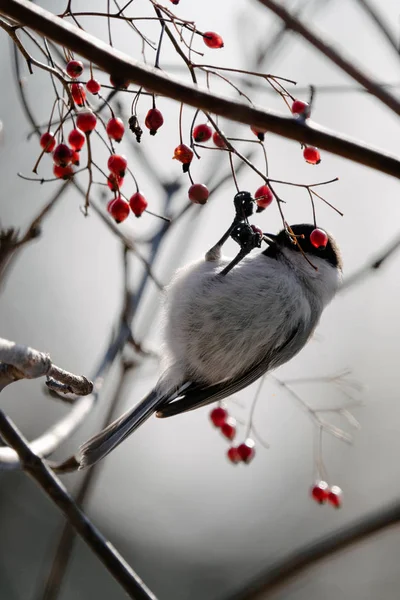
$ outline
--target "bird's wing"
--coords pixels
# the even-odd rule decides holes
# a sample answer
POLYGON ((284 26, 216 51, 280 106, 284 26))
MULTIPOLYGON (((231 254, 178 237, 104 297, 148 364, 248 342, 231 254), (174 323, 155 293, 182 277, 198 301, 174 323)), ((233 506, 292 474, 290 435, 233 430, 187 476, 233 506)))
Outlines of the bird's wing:
POLYGON ((278 347, 276 347, 259 362, 255 364, 247 371, 239 377, 208 386, 197 383, 191 383, 176 399, 172 401, 168 399, 160 404, 157 410, 157 416, 162 418, 171 416, 192 410, 223 399, 245 388, 254 382, 269 370, 276 367, 292 358, 303 346, 307 341, 313 329, 302 324, 298 324, 292 331, 287 340, 278 347))

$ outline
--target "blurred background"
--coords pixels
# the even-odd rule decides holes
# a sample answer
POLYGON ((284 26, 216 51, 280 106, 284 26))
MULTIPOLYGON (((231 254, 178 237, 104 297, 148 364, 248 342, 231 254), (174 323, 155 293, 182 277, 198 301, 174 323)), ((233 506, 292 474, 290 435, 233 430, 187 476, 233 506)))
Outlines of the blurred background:
MULTIPOLYGON (((398 276, 399 258, 395 254, 382 268, 338 296, 324 314, 314 339, 293 361, 276 372, 280 379, 325 377, 351 368, 351 378, 365 387, 357 396, 364 404, 351 411, 361 424, 352 446, 324 434, 322 451, 330 482, 344 489, 343 509, 314 504, 308 494, 314 479, 314 425, 306 411, 272 380, 265 381, 253 420, 259 433, 269 443, 269 450, 257 444, 257 456, 249 466, 234 466, 226 460, 227 441, 209 424, 209 407, 167 420, 151 419, 100 464, 86 510, 95 523, 128 560, 160 600, 217 600, 231 597, 284 555, 398 497, 397 460, 400 450, 400 409, 398 390, 400 280, 398 276)), ((41 237, 24 248, 9 273, 0 293, 0 336, 50 353, 54 363, 73 372, 93 376, 118 322, 123 300, 122 243, 93 211, 85 219, 80 209, 84 201, 72 184, 43 224, 41 237)), ((224 37, 224 50, 205 50, 204 63, 253 70, 257 55, 263 58, 257 69, 298 81, 296 96, 307 101, 309 83, 316 87, 312 118, 319 124, 398 155, 400 128, 397 117, 294 34, 284 31, 280 22, 254 0, 182 2, 173 11, 197 23, 198 29, 217 31, 224 37)), ((317 224, 333 233, 343 251, 345 277, 369 262, 399 234, 398 181, 324 152, 318 168, 304 163, 300 144, 266 134, 270 177, 307 184, 339 177, 339 182, 323 188, 323 196, 345 214, 343 218, 321 202, 317 207, 317 224)), ((0 598, 6 600, 39 600, 63 524, 63 517, 25 473, 0 471, 0 598)), ((0 215, 2 227, 14 226, 23 230, 61 184, 23 181, 16 173, 30 175, 39 147, 22 106, 16 83, 13 47, 5 32, 0 37, 1 84, 0 117, 3 125, 0 153, 0 215)), ((400 536, 393 528, 312 568, 272 596, 277 599, 303 600, 315 597, 390 600, 398 597, 400 536)), ((375 78, 398 93, 400 59, 356 0, 301 0, 284 3, 375 78)), ((186 205, 189 182, 171 156, 179 141, 177 104, 161 97, 157 102, 166 122, 154 139, 145 132, 139 149, 126 140, 121 144, 152 210, 163 213, 167 190, 176 190, 168 202, 175 211, 186 205)), ((162 243, 153 271, 166 284, 175 268, 203 255, 228 227, 232 217, 233 182, 230 177, 211 196, 206 206, 188 211, 162 243)), ((43 392, 43 380, 16 382, 1 394, 2 407, 29 439, 34 439, 70 409, 43 392)), ((126 595, 80 540, 75 541, 73 558, 57 597, 61 599, 122 599, 126 595)), ((161 294, 149 280, 134 319, 133 334, 146 348, 159 348, 161 294)), ((79 445, 99 429, 116 387, 120 365, 117 359, 92 416, 55 454, 60 460, 75 452, 79 445)), ((47 123, 53 100, 52 84, 41 71, 30 77, 21 60, 25 95, 38 123, 47 123)), ((122 412, 139 400, 158 378, 158 360, 148 359, 129 374, 118 411, 122 412)), ((205 149, 191 171, 196 181, 212 186, 229 173, 228 155, 205 149)), ((328 407, 346 400, 337 385, 310 383, 295 389, 314 407, 328 407)), ((281 186, 288 223, 312 221, 307 191, 281 186)), ((253 86, 242 84, 256 104, 289 114, 281 99, 264 84, 253 80, 253 86)), ((133 241, 152 235, 160 223, 148 214, 120 225, 121 231, 133 241)), ((140 60, 141 40, 120 23, 112 23, 117 47, 140 60)), ((189 81, 188 75, 168 40, 163 41, 160 67, 189 81)), ((229 411, 245 424, 257 386, 250 387, 229 403, 229 411)), ((395 38, 399 36, 399 4, 394 0, 374 4, 395 38)), ((252 220, 265 231, 276 231, 282 226, 275 204, 252 220)), ((247 167, 238 174, 240 188, 254 192, 262 182, 247 167)), ((228 137, 249 137, 249 127, 218 120, 228 137)), ((93 33, 107 40, 107 25, 102 19, 81 21, 93 33)), ((73 10, 106 10, 106 3, 75 0, 73 10)), ((143 266, 132 256, 130 286, 140 285, 143 266)), ((158 40, 159 24, 149 22, 139 26, 152 40, 158 40)), ((130 14, 149 15, 149 3, 139 0, 132 5, 130 14)), ((212 90, 236 97, 230 86, 213 79, 212 90)), ((82 473, 62 478, 72 492, 78 488, 82 473)), ((119 93, 120 109, 129 115, 131 95, 119 93)), ((194 110, 183 109, 186 144, 194 110)), ((40 2, 55 13, 65 10, 65 1, 40 2)), ((103 145, 93 143, 99 164, 108 157, 103 145)), ((142 120, 152 103, 147 96, 138 103, 142 120)), ((51 177, 50 161, 42 160, 39 175, 51 177)), ((104 206, 100 188, 94 188, 94 199, 104 206)), ((262 169, 262 154, 256 151, 254 161, 262 169)), ((232 255, 237 249, 232 241, 225 250, 232 255)), ((147 52, 148 64, 154 63, 154 54, 147 52)), ((79 180, 85 189, 87 175, 79 180)))

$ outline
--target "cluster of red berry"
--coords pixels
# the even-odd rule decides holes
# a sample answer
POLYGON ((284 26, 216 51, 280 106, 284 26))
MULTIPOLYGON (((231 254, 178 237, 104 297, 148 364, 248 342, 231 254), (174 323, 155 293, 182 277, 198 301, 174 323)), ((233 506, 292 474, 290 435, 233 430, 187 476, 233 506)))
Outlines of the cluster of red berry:
POLYGON ((311 489, 311 496, 317 503, 322 504, 329 503, 336 508, 340 508, 342 505, 342 496, 343 494, 341 488, 335 485, 329 486, 327 482, 322 480, 318 480, 311 489))
MULTIPOLYGON (((229 416, 228 411, 223 406, 219 406, 211 411, 210 418, 214 426, 219 429, 224 437, 231 441, 235 438, 237 429, 235 419, 229 416)), ((227 457, 229 461, 235 464, 242 462, 248 463, 255 457, 255 443, 251 438, 247 438, 245 441, 237 446, 231 446, 227 452, 227 457)))

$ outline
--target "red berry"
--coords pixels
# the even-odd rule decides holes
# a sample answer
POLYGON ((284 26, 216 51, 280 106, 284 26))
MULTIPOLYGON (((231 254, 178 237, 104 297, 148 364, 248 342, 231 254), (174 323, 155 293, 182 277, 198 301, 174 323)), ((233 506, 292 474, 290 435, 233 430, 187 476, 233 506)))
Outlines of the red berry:
POLYGON ((117 197, 117 198, 110 201, 107 206, 107 210, 117 223, 123 222, 129 215, 130 210, 129 203, 120 196, 117 197))
POLYGON ((311 495, 314 500, 320 504, 324 504, 326 501, 328 497, 329 491, 329 487, 326 481, 318 480, 311 489, 311 495))
POLYGON ((174 153, 173 159, 175 159, 184 164, 190 164, 193 158, 193 152, 189 147, 184 144, 180 144, 175 148, 174 153))
POLYGON ((262 208, 267 208, 272 202, 274 197, 270 189, 267 185, 262 185, 264 186, 259 187, 255 193, 255 197, 257 205, 262 208))
POLYGON ((243 462, 248 463, 254 458, 255 454, 255 447, 254 449, 255 444, 253 440, 249 438, 245 440, 245 442, 241 444, 237 447, 237 451, 240 457, 243 462))
POLYGON ((215 427, 221 427, 225 423, 228 416, 228 413, 226 409, 221 406, 220 406, 213 409, 210 414, 210 418, 215 427))
POLYGON ((258 127, 256 126, 251 126, 251 131, 257 136, 259 140, 263 142, 265 138, 265 134, 267 131, 267 129, 258 127))
POLYGON ((101 88, 101 85, 96 79, 92 78, 86 83, 86 87, 89 92, 94 95, 97 95, 99 92, 101 88))
POLYGON ((189 189, 188 194, 189 198, 193 203, 198 204, 204 204, 207 202, 209 195, 209 191, 207 187, 203 184, 193 184, 189 189))
POLYGON ((218 147, 221 148, 225 148, 227 147, 225 142, 221 135, 216 131, 215 131, 212 136, 214 144, 218 147))
POLYGON ((209 140, 212 136, 212 130, 210 126, 206 124, 201 124, 196 126, 193 130, 193 137, 195 141, 195 142, 199 143, 200 142, 205 142, 209 140))
POLYGON ((84 87, 83 84, 79 83, 73 83, 71 86, 71 94, 75 103, 80 107, 84 106, 84 105, 86 98, 86 92, 84 87))
POLYGON ((124 156, 120 155, 113 154, 109 157, 107 165, 110 171, 116 175, 120 177, 124 177, 127 166, 127 160, 124 156))
POLYGON ((221 432, 227 439, 232 440, 233 440, 236 434, 236 421, 234 418, 230 418, 225 421, 221 427, 221 432))
POLYGON ((315 165, 320 163, 321 161, 320 153, 318 149, 314 147, 305 147, 303 151, 303 156, 307 163, 315 165))
POLYGON ((178 5, 180 0, 170 0, 172 4, 177 5, 178 5))
POLYGON ((161 111, 155 108, 153 108, 148 111, 145 121, 146 126, 150 131, 150 135, 155 135, 158 129, 163 125, 164 121, 161 111))
POLYGON ((66 67, 66 71, 70 77, 74 79, 79 77, 82 73, 84 69, 83 63, 81 61, 73 60, 72 60, 67 63, 66 67))
POLYGON ((132 195, 132 196, 129 201, 129 204, 132 211, 135 215, 136 217, 140 217, 144 211, 147 207, 148 204, 145 198, 141 193, 137 192, 132 195))
POLYGON ((223 47, 224 45, 222 37, 217 33, 215 32, 205 32, 203 35, 203 40, 206 45, 210 48, 218 49, 223 47))
POLYGON ((55 176, 55 177, 66 180, 72 177, 74 173, 71 165, 68 165, 64 167, 58 165, 54 165, 53 168, 53 172, 55 176))
POLYGON ((125 129, 123 122, 120 118, 111 118, 108 122, 106 127, 106 131, 109 137, 117 142, 120 142, 123 136, 125 129))
POLYGON ((230 461, 231 462, 235 464, 239 463, 242 460, 239 453, 238 454, 238 449, 235 447, 230 447, 227 452, 227 456, 230 461))
POLYGON ((130 80, 126 79, 127 78, 116 77, 110 76, 110 82, 113 87, 127 90, 130 84, 130 80))
POLYGON ((41 135, 40 141, 40 145, 44 151, 44 152, 49 153, 53 151, 55 147, 56 143, 56 140, 54 135, 50 132, 46 132, 41 135))
POLYGON ((118 191, 123 184, 124 179, 118 175, 114 174, 115 173, 110 173, 107 179, 107 184, 109 188, 113 191, 118 191))
POLYGON ((67 166, 71 162, 72 158, 73 151, 65 144, 59 144, 55 149, 53 153, 53 160, 56 165, 63 167, 67 166))
POLYGON ((307 119, 310 115, 310 108, 309 104, 304 102, 300 100, 294 100, 293 104, 292 105, 292 114, 305 116, 307 119))
POLYGON ((310 235, 310 241, 313 246, 318 249, 326 247, 328 243, 329 239, 327 234, 324 230, 320 229, 317 228, 312 231, 310 235))
POLYGON ((81 112, 77 115, 76 122, 77 128, 78 128, 85 133, 89 133, 95 129, 97 123, 97 119, 94 113, 90 110, 86 110, 81 112))
POLYGON ((72 164, 76 166, 79 166, 80 162, 80 155, 78 151, 73 151, 71 161, 72 164))
POLYGON ((85 142, 86 138, 84 134, 81 130, 74 128, 70 133, 68 137, 68 141, 72 149, 78 152, 80 151, 83 146, 85 142))
POLYGON ((327 499, 330 504, 331 504, 336 508, 340 508, 342 504, 342 499, 343 493, 340 487, 339 487, 335 485, 330 488, 327 499))

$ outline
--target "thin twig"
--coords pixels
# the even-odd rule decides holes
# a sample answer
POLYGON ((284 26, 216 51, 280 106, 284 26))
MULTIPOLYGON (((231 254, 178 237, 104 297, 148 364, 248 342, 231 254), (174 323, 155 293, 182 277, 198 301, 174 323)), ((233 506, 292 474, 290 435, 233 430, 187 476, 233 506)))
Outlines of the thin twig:
POLYGON ((278 3, 273 0, 257 0, 262 4, 273 12, 283 20, 287 28, 299 34, 320 52, 361 85, 384 104, 397 114, 400 115, 400 102, 377 82, 368 77, 360 68, 355 65, 354 59, 348 57, 336 50, 331 43, 326 43, 309 27, 302 23, 299 19, 284 8, 281 3, 278 3))
MULTIPOLYGON (((13 18, 23 25, 28 25, 39 33, 64 45, 117 77, 128 79, 155 92, 235 121, 264 128, 281 136, 319 147, 338 155, 396 177, 400 179, 400 161, 395 157, 330 132, 309 122, 305 124, 300 120, 257 109, 241 102, 231 100, 185 84, 179 80, 163 74, 157 69, 141 64, 90 35, 56 17, 51 13, 25 0, 0 0, 0 12, 13 18)), ((375 95, 400 114, 400 103, 377 84, 362 74, 362 85, 375 95)), ((259 0, 267 5, 284 12, 293 28, 300 22, 270 0, 259 0)))

